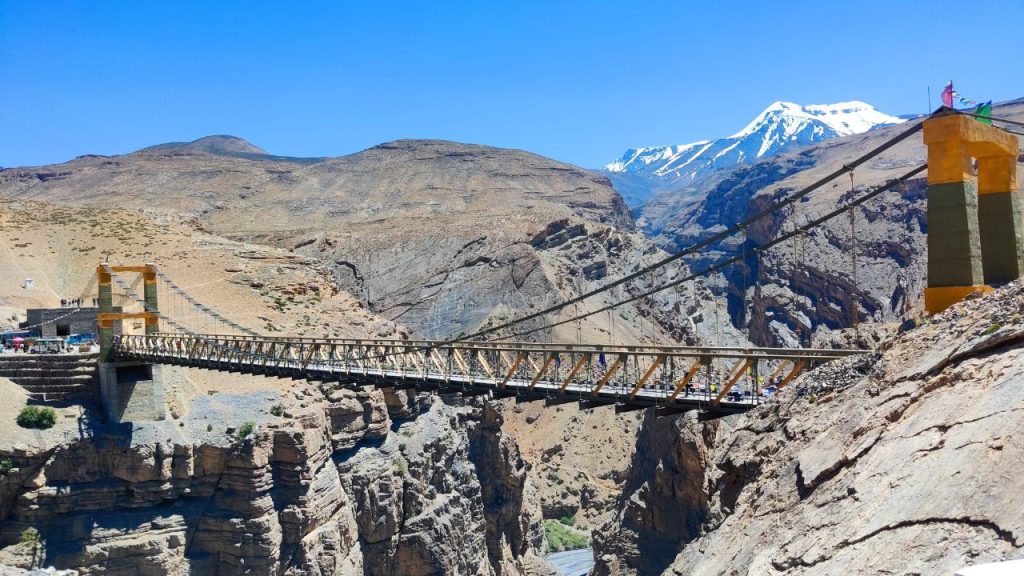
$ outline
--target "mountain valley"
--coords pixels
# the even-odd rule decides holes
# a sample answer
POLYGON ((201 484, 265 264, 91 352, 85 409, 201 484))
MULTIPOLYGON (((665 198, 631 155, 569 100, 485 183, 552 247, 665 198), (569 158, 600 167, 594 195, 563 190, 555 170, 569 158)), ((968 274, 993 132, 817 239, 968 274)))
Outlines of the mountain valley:
MULTIPOLYGON (((839 574, 845 569, 901 573, 897 560, 878 559, 876 539, 925 572, 1020 555, 1020 525, 991 504, 1010 473, 1017 427, 1009 416, 1020 399, 1014 362, 1020 346, 1019 283, 926 320, 920 314, 925 271, 926 182, 920 177, 854 211, 855 232, 845 216, 720 272, 577 321, 545 327, 649 290, 759 246, 926 161, 920 137, 912 137, 795 205, 795 209, 573 307, 495 335, 535 343, 768 347, 872 347, 876 352, 822 365, 749 413, 717 419, 532 402, 391 387, 355 389, 321 383, 167 366, 167 418, 123 427, 105 420, 98 406, 60 407, 57 427, 0 437, 0 457, 12 465, 0 483, 0 565, 29 567, 38 549, 18 540, 31 527, 46 539, 45 564, 92 574, 190 573, 555 575, 546 555, 553 523, 592 539, 596 574, 839 574), (993 462, 968 485, 933 486, 928 471, 960 476, 981 461, 993 462), (929 489, 958 504, 952 511, 928 500, 929 489), (976 390, 992 390, 1008 404, 1003 410, 976 390), (251 435, 235 437, 243 420, 255 424, 251 435), (974 406, 960 414, 956 399, 970 398, 974 406)), ((296 158, 271 154, 237 137, 222 136, 158 145, 120 156, 84 156, 58 165, 0 169, 0 325, 15 330, 29 308, 56 306, 88 287, 98 262, 153 263, 208 307, 256 333, 323 338, 453 339, 568 300, 653 264, 750 216, 911 126, 858 103, 802 108, 780 102, 729 141, 702 142, 707 154, 729 148, 720 165, 681 147, 634 154, 619 171, 602 174, 518 150, 431 140, 398 140, 342 157, 296 158), (630 198, 622 181, 662 187, 630 198)), ((13 382, 0 378, 15 413, 31 402, 13 382)), ((185 313, 181 324, 198 333, 225 328, 185 313)), ((1024 120, 1024 103, 996 106, 999 117, 1024 120)))

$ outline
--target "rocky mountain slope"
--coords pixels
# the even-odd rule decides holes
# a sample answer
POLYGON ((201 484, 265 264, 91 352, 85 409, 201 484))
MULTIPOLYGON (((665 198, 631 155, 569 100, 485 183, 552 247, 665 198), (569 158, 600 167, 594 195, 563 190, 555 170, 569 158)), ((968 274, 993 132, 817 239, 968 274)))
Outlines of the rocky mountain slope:
MULTIPOLYGON (((744 264, 727 268, 714 285, 726 299, 733 324, 749 332, 752 342, 764 345, 792 345, 811 342, 817 334, 854 325, 854 320, 888 322, 903 320, 919 311, 925 278, 926 179, 923 175, 899 190, 889 192, 854 210, 856 242, 852 240, 850 217, 838 218, 798 239, 777 246, 759 261, 751 255, 744 264), (856 250, 856 269, 852 253, 856 250)), ((832 172, 909 127, 909 123, 875 129, 865 134, 834 139, 798 152, 776 156, 751 165, 720 172, 695 187, 660 196, 646 205, 637 223, 668 251, 675 251, 737 222, 832 172)), ((912 136, 854 171, 811 194, 780 217, 762 220, 749 228, 746 233, 701 253, 688 263, 697 270, 725 256, 743 255, 743 249, 760 245, 845 203, 855 196, 925 163, 927 154, 920 136, 912 136)), ((1024 104, 1018 101, 997 106, 993 115, 1024 120, 1024 104)))
POLYGON ((966 565, 1019 557, 1024 550, 1024 527, 1018 466, 1024 454, 1018 439, 1024 432, 1019 415, 1024 407, 1024 284, 1020 280, 994 294, 957 305, 916 328, 885 341, 876 352, 826 365, 802 376, 770 402, 749 413, 706 423, 684 415, 672 422, 645 419, 625 490, 613 518, 597 541, 595 574, 949 574, 966 565))
MULTIPOLYGON (((370 310, 431 338, 463 333, 579 291, 612 274, 620 273, 656 251, 641 235, 635 234, 622 201, 606 181, 580 169, 519 151, 435 141, 401 141, 382 145, 354 155, 308 163, 255 154, 247 145, 218 136, 211 141, 160 146, 119 157, 85 157, 57 166, 0 170, 0 196, 96 208, 116 207, 144 211, 158 221, 185 222, 216 235, 290 250, 316 260, 332 271, 336 284, 364 302, 370 310)), ((635 307, 624 317, 622 337, 662 329, 631 320, 654 312, 638 313, 635 307)), ((580 327, 585 332, 609 331, 604 318, 580 327)), ((565 340, 577 330, 554 335, 565 340)))
MULTIPOLYGON (((182 224, 157 222, 132 210, 87 208, 24 200, 0 200, 0 327, 13 328, 24 319, 25 308, 58 307, 61 299, 81 298, 88 306, 95 291, 96 266, 105 259, 128 263, 151 262, 201 302, 238 323, 260 333, 297 333, 325 336, 400 336, 407 331, 367 311, 363 303, 341 290, 330 269, 314 259, 272 247, 229 240, 182 224), (23 288, 26 278, 34 280, 32 289, 23 288)), ((189 330, 209 332, 224 329, 169 291, 160 289, 161 308, 189 330)), ((129 305, 133 302, 118 291, 115 305, 129 305)))
POLYGON ((702 141, 676 146, 659 146, 629 149, 621 157, 604 168, 631 208, 639 208, 653 197, 665 192, 675 192, 698 183, 717 170, 751 164, 763 158, 837 137, 863 133, 880 126, 902 123, 902 119, 882 113, 865 103, 853 101, 834 104, 801 106, 790 102, 774 102, 743 129, 729 137, 702 141))

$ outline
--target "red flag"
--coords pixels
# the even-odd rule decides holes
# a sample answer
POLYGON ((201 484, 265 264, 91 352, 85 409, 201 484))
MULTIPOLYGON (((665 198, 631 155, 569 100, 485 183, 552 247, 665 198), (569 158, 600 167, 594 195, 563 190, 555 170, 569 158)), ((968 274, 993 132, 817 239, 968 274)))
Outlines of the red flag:
POLYGON ((943 104, 947 107, 953 107, 953 99, 954 93, 952 80, 942 92, 942 100, 943 104))

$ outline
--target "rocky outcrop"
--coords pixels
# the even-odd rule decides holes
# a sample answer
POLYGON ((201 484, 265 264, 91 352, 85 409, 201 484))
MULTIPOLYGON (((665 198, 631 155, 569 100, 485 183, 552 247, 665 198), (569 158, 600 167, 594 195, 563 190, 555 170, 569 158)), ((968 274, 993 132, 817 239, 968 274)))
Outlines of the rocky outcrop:
MULTIPOLYGON (((1014 439, 1024 434, 1020 413, 1024 407, 1024 284, 1018 282, 987 297, 963 303, 882 343, 877 352, 831 363, 805 375, 770 402, 745 415, 727 418, 720 426, 704 469, 682 469, 671 476, 688 499, 706 510, 696 530, 687 520, 668 527, 657 524, 657 511, 645 507, 637 518, 626 513, 636 506, 625 497, 613 535, 600 544, 609 557, 599 557, 598 574, 613 572, 604 567, 619 566, 624 574, 634 569, 630 535, 633 525, 656 526, 654 538, 680 551, 664 574, 689 575, 720 574, 949 574, 966 565, 1019 557, 1024 548, 1024 522, 1019 514, 1024 502, 1017 477, 1024 450, 1014 439)), ((661 423, 647 423, 641 437, 654 434, 661 423)), ((638 450, 637 470, 650 460, 638 450)), ((693 437, 684 429, 675 442, 693 437)), ((664 463, 669 443, 659 451, 664 463)), ((661 464, 652 473, 656 479, 665 465, 661 464)), ((690 456, 694 467, 701 458, 690 456)))
POLYGON ((728 428, 719 421, 698 421, 695 414, 659 419, 652 410, 646 412, 626 483, 612 519, 594 534, 595 568, 592 573, 596 576, 660 574, 672 561, 683 545, 697 536, 709 513, 709 499, 705 487, 708 477, 711 451, 721 427, 728 428))
POLYGON ((536 550, 543 550, 544 538, 540 509, 534 497, 534 490, 528 475, 529 467, 519 454, 519 449, 514 440, 502 432, 503 417, 493 404, 484 403, 480 416, 468 429, 470 461, 474 464, 480 485, 486 523, 488 554, 498 576, 522 573, 522 565, 508 564, 508 559, 527 558, 536 550))
POLYGON ((447 405, 436 396, 409 403, 379 390, 360 392, 329 388, 323 401, 302 394, 304 406, 290 407, 279 417, 266 412, 275 399, 264 392, 241 403, 237 398, 199 397, 182 420, 137 424, 131 432, 100 425, 88 426, 82 438, 44 451, 6 450, 13 467, 2 481, 1 564, 18 565, 26 560, 16 543, 27 528, 37 528, 43 542, 41 564, 80 570, 84 574, 339 574, 408 575, 453 574, 505 576, 530 573, 541 564, 534 553, 544 544, 537 511, 528 504, 526 470, 514 444, 501 433, 494 411, 483 406, 447 405), (234 418, 251 418, 254 431, 212 430, 218 404, 229 404, 234 418), (395 423, 388 414, 389 405, 409 418, 395 423))
POLYGON ((363 448, 339 465, 345 486, 356 497, 356 517, 363 549, 367 574, 396 575, 457 574, 492 574, 496 576, 542 573, 545 568, 536 553, 544 547, 539 510, 530 503, 526 468, 514 443, 500 431, 500 419, 494 409, 485 403, 473 407, 453 397, 454 406, 443 402, 440 397, 427 397, 421 401, 422 415, 404 423, 380 446, 363 448))
POLYGON ((641 412, 617 414, 612 406, 584 410, 573 404, 546 407, 543 402, 517 402, 508 398, 502 405, 502 430, 514 438, 530 468, 529 473, 537 489, 534 497, 539 504, 545 519, 560 521, 589 532, 601 527, 608 520, 625 484, 627 468, 634 450, 641 419, 641 412))

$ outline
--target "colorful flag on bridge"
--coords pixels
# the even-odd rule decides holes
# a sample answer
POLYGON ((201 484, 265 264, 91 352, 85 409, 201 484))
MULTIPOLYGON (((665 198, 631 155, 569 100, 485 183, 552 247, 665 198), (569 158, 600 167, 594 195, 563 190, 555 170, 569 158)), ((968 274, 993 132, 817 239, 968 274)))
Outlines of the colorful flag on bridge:
POLYGON ((942 101, 945 107, 953 107, 953 101, 954 95, 953 84, 951 80, 945 88, 942 93, 942 101))
POLYGON ((974 114, 981 116, 984 116, 984 118, 974 118, 984 124, 992 125, 991 113, 992 115, 992 104, 991 100, 987 102, 982 104, 981 104, 975 109, 974 114))

